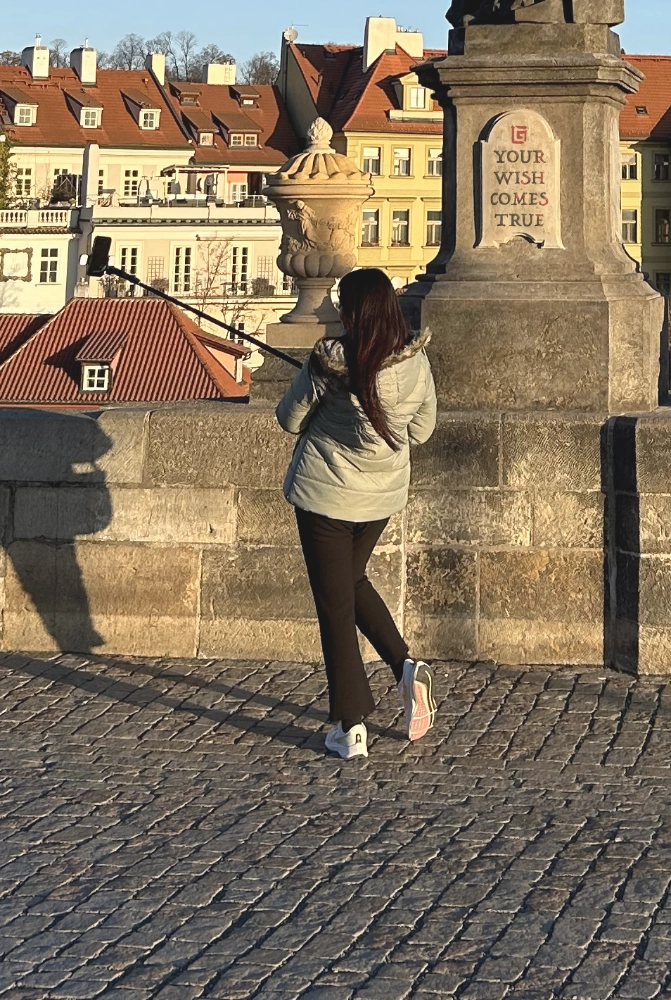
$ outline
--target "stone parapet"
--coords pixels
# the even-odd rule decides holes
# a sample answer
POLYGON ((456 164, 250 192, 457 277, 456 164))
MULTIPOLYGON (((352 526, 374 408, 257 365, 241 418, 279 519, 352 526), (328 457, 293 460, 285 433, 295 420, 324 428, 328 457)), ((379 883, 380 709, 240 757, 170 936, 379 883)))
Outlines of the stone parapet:
MULTIPOLYGON (((0 411, 0 522, 2 526, 2 649, 93 651, 131 655, 309 660, 319 656, 318 633, 292 512, 280 490, 294 441, 277 427, 271 404, 206 404, 109 410, 97 417, 19 409, 0 411)), ((671 661, 671 410, 624 418, 572 412, 482 413, 442 412, 432 441, 415 451, 411 496, 407 511, 392 520, 372 561, 371 572, 415 650, 426 657, 492 660, 503 663, 611 664, 630 671, 664 672, 671 661)))

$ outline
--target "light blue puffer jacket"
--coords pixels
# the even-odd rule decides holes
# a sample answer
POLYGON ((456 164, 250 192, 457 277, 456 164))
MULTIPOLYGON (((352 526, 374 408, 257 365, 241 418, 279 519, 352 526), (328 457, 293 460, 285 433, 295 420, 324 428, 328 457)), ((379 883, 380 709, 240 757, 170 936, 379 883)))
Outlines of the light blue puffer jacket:
POLYGON ((356 396, 349 392, 347 368, 342 341, 337 339, 321 340, 315 346, 311 363, 306 363, 277 407, 277 419, 284 430, 299 437, 284 483, 285 498, 294 506, 335 519, 357 522, 381 520, 403 510, 407 503, 410 478, 410 444, 422 444, 432 436, 436 422, 436 393, 429 362, 424 349, 430 338, 430 332, 415 335, 401 352, 388 358, 378 376, 378 393, 392 429, 402 443, 400 451, 394 451, 375 433, 356 396))

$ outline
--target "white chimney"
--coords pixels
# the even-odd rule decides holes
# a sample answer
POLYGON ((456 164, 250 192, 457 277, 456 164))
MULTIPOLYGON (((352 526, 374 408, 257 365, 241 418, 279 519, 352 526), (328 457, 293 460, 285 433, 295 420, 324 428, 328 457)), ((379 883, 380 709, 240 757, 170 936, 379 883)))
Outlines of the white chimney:
POLYGON ((160 53, 150 53, 146 56, 145 63, 145 67, 151 73, 155 80, 161 87, 165 86, 166 72, 166 58, 164 54, 160 53))
POLYGON ((384 52, 395 51, 397 26, 395 18, 381 17, 371 17, 367 17, 365 30, 363 60, 363 69, 366 73, 373 64, 384 52))
POLYGON ((237 67, 235 63, 218 63, 205 65, 203 69, 202 79, 204 83, 216 85, 236 85, 237 67))
POLYGON ((402 28, 398 29, 396 36, 396 42, 407 54, 416 59, 423 60, 424 56, 424 41, 423 34, 417 30, 402 28))
POLYGON ((424 53, 424 41, 422 32, 398 27, 395 19, 386 17, 368 17, 366 22, 363 59, 363 69, 366 73, 379 57, 385 52, 394 52, 397 44, 414 59, 423 59, 424 53))
POLYGON ((42 40, 40 35, 36 35, 34 46, 28 47, 22 51, 21 64, 28 69, 34 79, 49 79, 49 51, 48 47, 42 45, 42 40))
POLYGON ((95 86, 97 77, 97 51, 93 48, 89 47, 87 39, 84 45, 73 50, 70 55, 70 66, 79 78, 83 86, 95 86))

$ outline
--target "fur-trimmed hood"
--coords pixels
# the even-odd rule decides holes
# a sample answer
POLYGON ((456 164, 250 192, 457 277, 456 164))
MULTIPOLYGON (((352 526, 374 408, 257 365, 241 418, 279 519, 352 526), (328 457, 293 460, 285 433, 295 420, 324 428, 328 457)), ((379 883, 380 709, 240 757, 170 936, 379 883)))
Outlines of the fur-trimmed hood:
MULTIPOLYGON (((313 351, 313 358, 321 372, 326 376, 334 376, 347 383, 349 375, 342 338, 321 338, 315 345, 313 351)), ((408 343, 399 351, 388 356, 383 363, 381 370, 388 369, 414 357, 427 346, 431 338, 431 332, 428 327, 423 331, 412 331, 408 343)))

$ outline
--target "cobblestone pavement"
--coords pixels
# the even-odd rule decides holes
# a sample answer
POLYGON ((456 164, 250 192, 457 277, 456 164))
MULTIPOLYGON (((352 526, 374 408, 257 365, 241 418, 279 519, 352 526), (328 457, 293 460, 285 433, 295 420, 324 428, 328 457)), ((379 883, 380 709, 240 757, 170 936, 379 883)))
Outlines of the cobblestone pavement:
POLYGON ((420 744, 408 745, 399 728, 399 707, 386 670, 374 668, 374 689, 380 704, 370 726, 370 758, 346 763, 324 754, 326 693, 321 669, 290 664, 96 659, 10 655, 0 657, 0 996, 28 1000, 112 997, 116 1000, 190 1000, 201 996, 229 1000, 402 1000, 407 997, 470 1000, 593 1000, 671 997, 671 753, 671 678, 634 679, 599 669, 518 669, 469 664, 436 664, 440 716, 435 730, 420 744))

